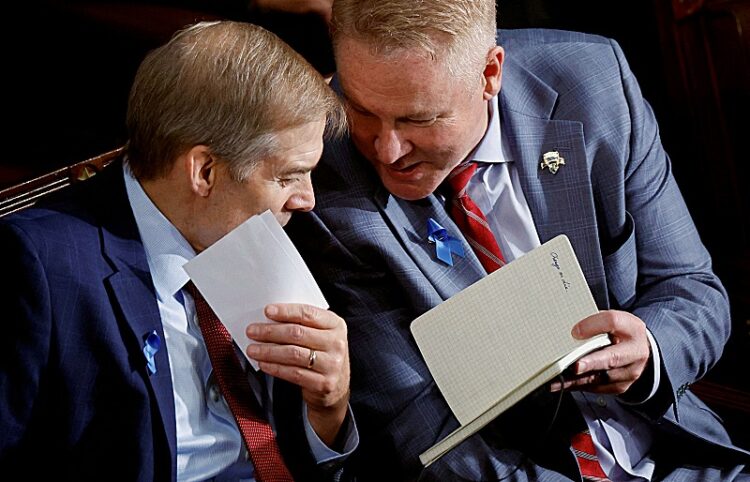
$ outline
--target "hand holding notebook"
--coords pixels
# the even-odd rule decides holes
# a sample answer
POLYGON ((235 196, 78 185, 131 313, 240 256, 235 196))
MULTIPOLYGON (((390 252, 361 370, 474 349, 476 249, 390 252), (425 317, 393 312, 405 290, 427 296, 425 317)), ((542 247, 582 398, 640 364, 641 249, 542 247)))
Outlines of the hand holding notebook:
POLYGON ((611 342, 605 333, 586 340, 575 340, 570 329, 580 320, 598 311, 567 236, 561 235, 493 273, 419 317, 411 324, 411 330, 432 375, 461 427, 419 456, 422 463, 428 465, 469 436, 473 434, 535 389, 555 377, 582 356, 611 342))

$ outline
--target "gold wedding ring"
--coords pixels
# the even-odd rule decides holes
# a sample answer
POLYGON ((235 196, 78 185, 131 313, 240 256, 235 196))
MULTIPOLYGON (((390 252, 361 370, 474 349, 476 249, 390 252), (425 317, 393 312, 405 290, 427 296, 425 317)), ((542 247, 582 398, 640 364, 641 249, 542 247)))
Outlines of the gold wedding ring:
POLYGON ((314 366, 317 357, 317 353, 314 349, 310 349, 310 353, 307 368, 310 369, 314 366))

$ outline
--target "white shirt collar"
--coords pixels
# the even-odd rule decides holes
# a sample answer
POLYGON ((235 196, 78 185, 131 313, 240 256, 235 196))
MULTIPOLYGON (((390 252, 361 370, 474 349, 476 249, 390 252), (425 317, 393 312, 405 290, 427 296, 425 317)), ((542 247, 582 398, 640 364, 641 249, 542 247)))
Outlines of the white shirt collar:
POLYGON ((488 102, 489 118, 488 126, 483 138, 472 153, 467 159, 487 163, 496 163, 509 162, 510 159, 505 155, 501 131, 500 114, 498 106, 498 99, 496 95, 488 102))
POLYGON ((125 184, 128 197, 144 247, 155 288, 158 296, 163 297, 173 297, 189 281, 189 277, 183 268, 184 264, 197 254, 178 230, 163 214, 150 199, 125 162, 123 167, 125 184))

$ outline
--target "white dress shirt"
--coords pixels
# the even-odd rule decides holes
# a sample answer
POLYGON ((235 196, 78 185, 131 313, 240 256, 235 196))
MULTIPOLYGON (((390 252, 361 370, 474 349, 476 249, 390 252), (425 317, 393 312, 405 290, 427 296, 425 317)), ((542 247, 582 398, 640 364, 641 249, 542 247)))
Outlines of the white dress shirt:
MULTIPOLYGON (((489 102, 490 118, 486 134, 469 158, 478 162, 478 169, 468 184, 467 193, 483 212, 505 258, 509 262, 540 245, 539 237, 519 179, 518 170, 510 157, 502 133, 497 97, 489 102)), ((591 433, 601 466, 610 479, 616 482, 651 480, 655 463, 647 456, 652 443, 650 430, 642 419, 624 409, 616 397, 577 391, 573 395, 591 433)), ((656 343, 651 334, 647 332, 653 357, 654 383, 647 400, 655 393, 659 383, 660 358, 656 343)))
MULTIPOLYGON (((235 420, 212 375, 212 368, 199 326, 193 298, 183 289, 189 278, 182 266, 197 254, 182 235, 156 207, 133 176, 129 168, 125 165, 124 174, 127 193, 144 247, 157 298, 167 348, 174 394, 176 423, 177 481, 222 480, 243 480, 254 481, 254 470, 235 420)), ((300 408, 303 412, 307 439, 317 463, 323 463, 348 456, 359 443, 358 433, 350 410, 344 453, 334 452, 319 439, 307 420, 307 408, 304 402, 300 408)), ((265 392, 258 377, 248 371, 248 380, 271 425, 275 427, 272 408, 273 378, 265 374, 265 392)), ((239 358, 246 369, 252 370, 238 349, 239 358)))

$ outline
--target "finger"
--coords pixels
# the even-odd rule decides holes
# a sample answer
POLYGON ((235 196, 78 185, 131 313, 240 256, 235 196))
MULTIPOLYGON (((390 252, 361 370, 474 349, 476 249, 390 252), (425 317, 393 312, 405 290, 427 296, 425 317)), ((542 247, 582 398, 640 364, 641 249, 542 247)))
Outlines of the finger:
POLYGON ((601 311, 593 315, 588 316, 574 325, 571 331, 572 336, 577 339, 587 339, 600 334, 613 332, 615 328, 614 311, 601 311))
POLYGON ((278 304, 270 304, 265 307, 265 314, 269 319, 285 323, 294 323, 320 329, 330 329, 342 327, 344 323, 342 319, 330 311, 307 304, 280 303, 278 304))
POLYGON ((250 325, 246 329, 246 335, 251 339, 259 342, 286 345, 293 345, 310 347, 319 350, 325 349, 331 342, 333 335, 330 331, 317 329, 293 323, 255 323, 250 325))
POLYGON ((336 360, 324 351, 315 350, 305 347, 289 345, 259 344, 252 344, 248 346, 246 351, 248 356, 260 362, 273 363, 273 364, 304 368, 324 373, 328 370, 329 366, 333 365, 336 360))
POLYGON ((264 372, 274 377, 279 378, 299 386, 302 390, 305 400, 317 406, 330 406, 336 403, 348 392, 347 388, 349 382, 348 373, 343 371, 334 376, 321 374, 315 371, 303 368, 264 362, 259 362, 259 368, 264 372))
POLYGON ((328 387, 330 383, 327 376, 318 372, 301 367, 269 362, 259 361, 258 365, 261 370, 269 375, 282 379, 299 386, 304 390, 308 390, 317 393, 322 393, 326 387, 328 387))
POLYGON ((595 351, 579 359, 573 366, 572 372, 576 375, 581 375, 586 373, 619 368, 629 365, 639 359, 638 351, 630 343, 622 343, 611 345, 595 351))
POLYGON ((571 332, 574 337, 578 339, 584 339, 592 337, 596 335, 605 333, 609 334, 614 344, 617 343, 620 339, 636 337, 640 333, 645 332, 645 323, 639 318, 631 313, 615 310, 606 310, 590 316, 582 320, 574 326, 571 332))
POLYGON ((564 378, 563 382, 556 381, 551 383, 550 388, 551 391, 558 391, 562 389, 566 390, 577 389, 581 387, 596 385, 602 378, 601 372, 595 372, 593 373, 588 373, 584 375, 576 376, 571 376, 564 378))
POLYGON ((633 364, 626 367, 618 369, 604 371, 590 372, 581 376, 574 376, 569 378, 562 384, 557 383, 550 387, 550 391, 557 391, 561 389, 579 390, 597 393, 617 394, 621 394, 628 390, 639 377, 641 372, 638 368, 637 364, 633 364))
POLYGON ((569 389, 572 390, 582 391, 599 394, 620 395, 626 392, 628 388, 633 384, 629 383, 608 383, 604 384, 592 383, 594 384, 582 385, 578 385, 569 389))
POLYGON ((564 383, 554 382, 550 385, 550 391, 559 391, 560 389, 569 390, 584 391, 603 394, 620 394, 625 392, 632 383, 632 380, 628 381, 619 381, 613 380, 609 372, 601 371, 566 379, 564 383))
POLYGON ((621 385, 625 384, 629 386, 639 379, 643 371, 637 364, 632 364, 621 368, 608 370, 609 383, 621 385))

